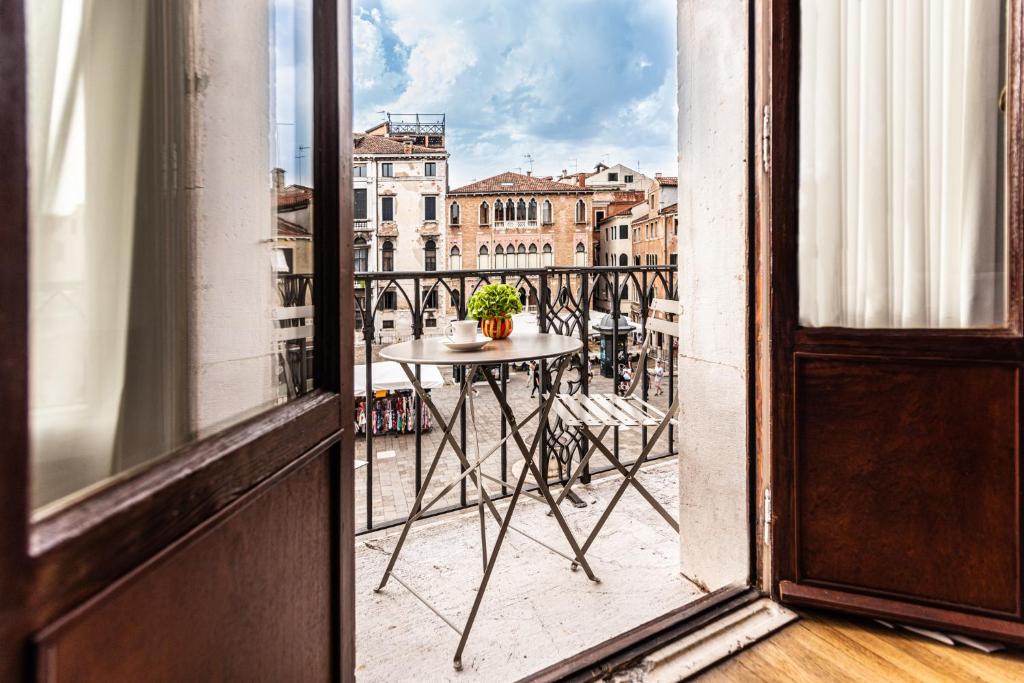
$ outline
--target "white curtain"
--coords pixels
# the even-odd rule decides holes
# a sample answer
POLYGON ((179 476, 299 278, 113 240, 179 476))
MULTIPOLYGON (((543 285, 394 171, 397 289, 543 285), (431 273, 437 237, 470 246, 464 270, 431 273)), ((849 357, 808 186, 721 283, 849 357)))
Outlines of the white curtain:
POLYGON ((1005 266, 999 187, 1000 65, 1004 55, 1000 44, 1001 4, 1000 0, 803 0, 801 18, 799 240, 800 321, 802 325, 874 328, 958 328, 997 325, 1003 323, 1005 266))
POLYGON ((30 242, 31 250, 30 376, 34 497, 42 503, 109 475, 124 381, 142 94, 147 3, 134 0, 34 0, 26 4, 28 33, 31 208, 30 242))

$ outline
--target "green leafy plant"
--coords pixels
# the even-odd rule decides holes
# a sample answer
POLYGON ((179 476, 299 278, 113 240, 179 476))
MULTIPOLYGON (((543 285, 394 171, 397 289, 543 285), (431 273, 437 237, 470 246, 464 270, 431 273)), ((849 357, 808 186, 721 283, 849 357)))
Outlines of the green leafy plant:
POLYGON ((506 284, 486 284, 470 297, 468 304, 468 316, 474 319, 481 320, 493 318, 507 317, 521 312, 523 307, 516 289, 506 284))

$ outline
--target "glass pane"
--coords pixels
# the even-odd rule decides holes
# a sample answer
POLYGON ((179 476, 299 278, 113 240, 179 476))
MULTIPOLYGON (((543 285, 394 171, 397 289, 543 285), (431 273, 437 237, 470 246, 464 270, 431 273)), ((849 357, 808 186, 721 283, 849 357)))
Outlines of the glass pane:
POLYGON ((1003 209, 1003 149, 1000 93, 1004 83, 1003 10, 999 1, 866 0, 861 2, 803 0, 801 18, 799 240, 800 324, 868 328, 962 328, 999 326, 1005 324, 1006 257, 1003 209))
POLYGON ((75 493, 312 388, 312 185, 311 0, 276 0, 248 3, 243 13, 231 3, 35 0, 27 4, 31 201, 30 372, 33 505, 37 507, 75 493))

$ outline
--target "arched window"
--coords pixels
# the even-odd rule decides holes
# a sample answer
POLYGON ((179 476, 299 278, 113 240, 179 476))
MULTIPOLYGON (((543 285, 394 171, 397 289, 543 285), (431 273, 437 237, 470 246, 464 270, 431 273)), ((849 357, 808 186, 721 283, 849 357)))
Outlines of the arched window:
POLYGON ((504 205, 499 199, 494 206, 494 222, 499 225, 503 223, 505 219, 504 205))
POLYGON ((576 245, 575 252, 575 259, 574 264, 578 267, 586 267, 587 256, 584 244, 581 242, 576 245))
POLYGON ((640 256, 638 255, 634 257, 634 265, 640 266, 640 256))
POLYGON ((385 240, 381 247, 381 271, 394 271, 394 253, 395 251, 393 243, 389 240, 385 240))
POLYGON ((355 272, 366 272, 368 269, 368 253, 369 249, 366 240, 361 237, 357 237, 354 242, 354 268, 355 272))
POLYGON ((551 201, 545 200, 543 204, 542 211, 542 222, 545 224, 549 224, 553 223, 553 217, 552 206, 551 201))
POLYGON ((449 268, 454 270, 458 270, 462 269, 462 261, 461 252, 458 246, 456 245, 450 249, 449 268))
POLYGON ((619 265, 622 266, 627 266, 629 265, 628 256, 625 254, 620 254, 619 257, 619 265))
POLYGON ((537 219, 537 202, 535 199, 531 199, 528 205, 527 214, 527 220, 534 224, 536 223, 537 219))
POLYGON ((506 215, 506 221, 515 221, 515 205, 512 199, 508 199, 505 205, 506 215))
POLYGON ((542 261, 543 265, 548 266, 554 266, 553 249, 551 244, 545 244, 543 248, 543 256, 542 261))
MULTIPOLYGON (((495 247, 494 262, 494 268, 498 269, 502 269, 506 267, 505 254, 503 246, 499 244, 495 247)), ((497 205, 500 206, 500 203, 497 205)))
POLYGON ((480 269, 490 269, 490 257, 487 245, 481 245, 479 249, 477 267, 480 269))
POLYGON ((581 199, 576 202, 576 223, 586 223, 586 206, 584 201, 581 199))
POLYGON ((528 251, 528 264, 530 268, 536 268, 540 266, 539 260, 539 256, 538 249, 536 244, 530 244, 528 251))
POLYGON ((460 225, 460 208, 458 202, 452 202, 450 209, 450 221, 452 225, 460 225))
POLYGON ((525 245, 521 243, 518 247, 517 251, 517 255, 516 268, 527 268, 528 266, 527 253, 525 245))
POLYGON ((479 216, 479 221, 480 225, 487 225, 490 223, 489 208, 489 204, 485 201, 480 205, 479 216))
POLYGON ((523 199, 519 199, 516 206, 516 221, 527 221, 527 207, 526 203, 523 199))
POLYGON ((424 269, 427 271, 437 271, 437 258, 436 243, 432 240, 428 240, 424 246, 424 269))

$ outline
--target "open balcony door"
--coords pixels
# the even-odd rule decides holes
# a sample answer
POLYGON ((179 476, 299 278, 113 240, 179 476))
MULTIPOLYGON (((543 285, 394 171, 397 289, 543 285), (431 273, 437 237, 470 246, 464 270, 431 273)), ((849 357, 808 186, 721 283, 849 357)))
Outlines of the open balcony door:
MULTIPOLYGON (((317 201, 315 220, 315 389, 116 478, 41 519, 30 519, 29 316, 29 124, 27 118, 26 9, 36 3, 1 0, 0 19, 0 143, 6 154, 0 169, 0 234, 3 244, 0 273, 0 409, 0 677, 4 681, 354 680, 352 385, 352 305, 351 216, 349 162, 351 158, 350 6, 347 0, 315 0, 312 4, 314 154, 317 201)), ((233 12, 241 24, 252 15, 238 7, 200 1, 192 3, 146 3, 152 11, 198 8, 233 12)), ((230 22, 208 22, 224 35, 236 29, 230 22)), ((237 180, 211 172, 207 180, 228 185, 237 180)), ((208 89, 239 82, 229 78, 201 84, 208 89)), ((260 174, 260 188, 269 205, 270 182, 260 174)), ((185 70, 174 71, 176 87, 184 87, 185 70)), ((254 40, 254 61, 267 58, 254 40)), ((109 4, 85 2, 86 12, 109 4)), ((143 4, 117 3, 118 11, 143 4)))
POLYGON ((762 261, 768 272, 761 300, 769 315, 770 354, 771 544, 772 589, 783 603, 819 607, 1023 643, 1021 485, 1024 231, 1024 93, 1022 86, 1023 3, 845 3, 775 0, 759 6, 760 75, 756 130, 764 135, 759 167, 762 261), (989 52, 1004 37, 1005 53, 989 52))

